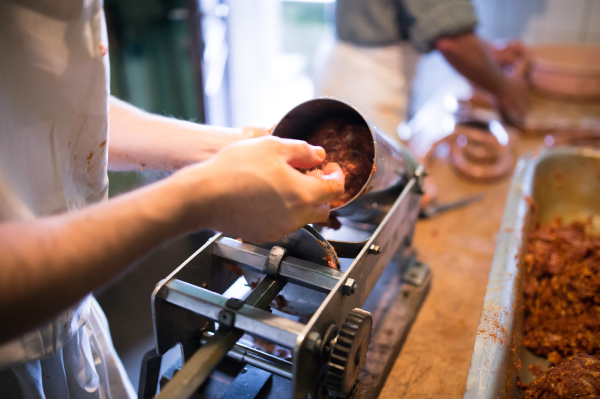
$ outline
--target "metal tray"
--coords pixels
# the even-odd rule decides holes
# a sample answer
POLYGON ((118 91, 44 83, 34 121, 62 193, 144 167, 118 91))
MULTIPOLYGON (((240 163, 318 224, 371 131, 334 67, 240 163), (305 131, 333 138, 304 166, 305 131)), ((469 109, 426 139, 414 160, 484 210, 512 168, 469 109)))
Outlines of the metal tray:
POLYGON ((521 293, 524 278, 520 278, 522 248, 526 248, 532 212, 526 197, 532 198, 538 205, 537 217, 542 224, 548 223, 556 216, 561 216, 564 223, 593 216, 596 223, 600 218, 600 151, 581 148, 566 147, 546 150, 523 158, 518 162, 509 192, 495 253, 476 337, 464 398, 519 398, 521 394, 516 385, 517 374, 527 384, 534 378, 527 367, 531 364, 540 365, 544 370, 548 365, 546 360, 533 354, 521 345, 520 339, 522 330, 523 315, 521 293))

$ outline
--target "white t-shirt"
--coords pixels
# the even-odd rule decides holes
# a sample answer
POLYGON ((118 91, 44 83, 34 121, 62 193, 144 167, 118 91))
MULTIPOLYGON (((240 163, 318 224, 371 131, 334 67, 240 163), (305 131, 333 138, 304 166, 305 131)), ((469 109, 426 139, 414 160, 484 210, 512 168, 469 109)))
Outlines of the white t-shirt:
MULTIPOLYGON (((89 204, 107 199, 108 188, 107 165, 108 157, 108 115, 109 83, 108 45, 102 0, 0 0, 0 221, 22 220, 77 210, 89 204)), ((7 343, 0 345, 0 369, 45 357, 63 356, 62 349, 72 337, 78 341, 95 340, 93 330, 86 339, 82 334, 83 328, 90 317, 91 307, 97 305, 91 295, 46 324, 7 343)), ((79 345, 70 344, 76 356, 88 354, 93 365, 97 356, 79 345)), ((106 325, 103 320, 96 325, 106 325)), ((88 331, 93 323, 88 322, 88 331)), ((112 347, 109 334, 108 343, 112 347)))

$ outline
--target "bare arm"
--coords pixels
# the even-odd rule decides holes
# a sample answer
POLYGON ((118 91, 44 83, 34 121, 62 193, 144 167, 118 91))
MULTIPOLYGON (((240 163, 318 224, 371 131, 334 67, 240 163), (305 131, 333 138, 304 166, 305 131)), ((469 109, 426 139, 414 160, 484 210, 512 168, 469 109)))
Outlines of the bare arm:
POLYGON ((323 149, 300 142, 269 137, 245 141, 229 147, 207 162, 186 167, 160 182, 77 212, 28 221, 0 223, 0 320, 9 320, 0 330, 0 343, 43 322, 123 271, 132 261, 158 244, 170 238, 205 227, 213 228, 235 237, 241 237, 257 242, 274 240, 308 223, 326 220, 329 214, 329 202, 340 197, 343 190, 343 174, 338 167, 322 178, 304 175, 293 167, 308 168, 320 164, 325 156, 323 149))
POLYGON ((497 98, 504 116, 512 123, 516 125, 521 125, 526 109, 527 85, 521 76, 506 76, 499 64, 492 56, 486 45, 476 34, 470 32, 455 36, 439 38, 436 42, 436 47, 457 71, 477 85, 489 91, 497 98))
POLYGON ((266 129, 256 128, 229 128, 204 125, 148 113, 114 97, 110 97, 110 106, 109 169, 115 171, 152 169, 172 171, 191 164, 207 160, 226 146, 240 140, 264 135, 268 133, 266 129))
POLYGON ((116 198, 106 203, 93 206, 78 212, 23 222, 0 223, 0 255, 2 262, 0 269, 0 316, 12 323, 5 323, 0 331, 0 342, 25 331, 52 316, 108 281, 139 256, 161 242, 184 231, 180 227, 184 210, 175 195, 184 188, 179 184, 165 181, 116 198))

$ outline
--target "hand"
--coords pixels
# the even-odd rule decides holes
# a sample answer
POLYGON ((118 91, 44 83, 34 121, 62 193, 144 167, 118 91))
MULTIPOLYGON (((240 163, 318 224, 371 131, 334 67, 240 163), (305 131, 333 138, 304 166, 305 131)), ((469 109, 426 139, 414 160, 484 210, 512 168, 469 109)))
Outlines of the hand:
POLYGON ((505 120, 512 125, 518 127, 523 127, 526 110, 527 93, 528 89, 524 76, 530 62, 530 53, 527 47, 522 43, 518 41, 512 41, 501 47, 497 47, 491 44, 486 43, 491 55, 502 68, 506 76, 506 82, 497 95, 501 113, 505 120))
POLYGON ((488 43, 488 48, 491 54, 499 65, 503 67, 510 66, 516 67, 519 64, 529 63, 530 55, 528 48, 524 44, 519 41, 512 41, 500 48, 488 43))
POLYGON ((253 127, 247 126, 242 128, 242 134, 241 132, 243 139, 245 139, 256 138, 266 136, 271 134, 269 130, 270 129, 259 127, 253 127))
POLYGON ((513 67, 510 73, 501 67, 502 63, 511 61, 525 51, 524 46, 516 43, 508 46, 503 50, 497 50, 470 31, 469 33, 450 37, 441 38, 436 41, 436 47, 454 68, 474 84, 492 93, 498 100, 501 112, 508 122, 517 126, 522 126, 526 110, 527 92, 527 86, 522 74, 513 67))
POLYGON ((207 202, 200 198, 190 213, 199 212, 205 213, 204 225, 223 232, 229 236, 256 242, 274 241, 286 234, 294 231, 309 223, 326 221, 329 215, 329 202, 339 199, 344 192, 344 179, 342 171, 337 164, 329 164, 322 176, 316 176, 304 174, 295 168, 309 169, 322 163, 325 158, 325 150, 302 141, 281 139, 274 137, 261 138, 240 141, 224 149, 208 162, 189 167, 179 172, 194 180, 194 175, 200 174, 209 180, 203 187, 193 187, 198 196, 208 195, 211 199, 207 202), (198 209, 198 203, 202 204, 204 209, 198 209))
POLYGON ((507 122, 516 127, 521 128, 524 126, 524 122, 527 106, 528 87, 525 79, 521 76, 514 75, 506 77, 506 82, 502 87, 499 93, 496 94, 502 115, 507 122))

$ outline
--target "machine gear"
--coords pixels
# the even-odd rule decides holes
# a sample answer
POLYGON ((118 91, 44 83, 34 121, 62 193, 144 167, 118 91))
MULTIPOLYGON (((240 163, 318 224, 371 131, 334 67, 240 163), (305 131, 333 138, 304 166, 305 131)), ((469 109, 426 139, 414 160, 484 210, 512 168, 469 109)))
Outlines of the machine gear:
POLYGON ((352 392, 366 359, 367 350, 370 343, 372 328, 372 318, 370 313, 361 309, 355 308, 348 315, 333 346, 328 366, 326 386, 330 395, 343 398, 349 396, 352 392))

